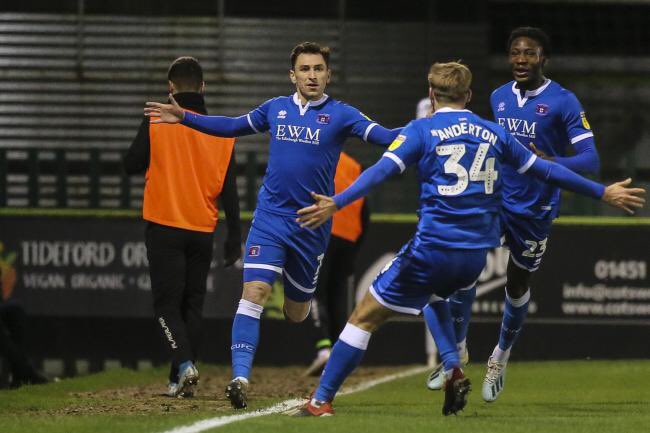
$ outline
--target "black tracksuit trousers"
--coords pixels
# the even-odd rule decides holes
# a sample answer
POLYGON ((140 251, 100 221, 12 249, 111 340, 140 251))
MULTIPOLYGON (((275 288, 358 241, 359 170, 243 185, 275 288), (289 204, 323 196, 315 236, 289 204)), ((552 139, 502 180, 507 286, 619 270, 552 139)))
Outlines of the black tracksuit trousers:
POLYGON ((148 222, 145 235, 154 307, 155 317, 161 328, 163 337, 171 350, 172 366, 170 373, 170 382, 176 382, 179 364, 187 360, 196 361, 202 334, 202 314, 208 274, 212 257, 213 243, 213 233, 187 230, 148 222))

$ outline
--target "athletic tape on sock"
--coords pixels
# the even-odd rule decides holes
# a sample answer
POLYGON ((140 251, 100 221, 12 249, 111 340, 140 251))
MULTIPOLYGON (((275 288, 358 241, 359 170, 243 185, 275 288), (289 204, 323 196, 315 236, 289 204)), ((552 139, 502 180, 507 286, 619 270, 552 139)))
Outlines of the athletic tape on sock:
POLYGON ((463 353, 466 349, 466 339, 461 340, 463 341, 457 343, 457 347, 459 354, 463 353))
POLYGON ((517 308, 522 306, 529 302, 530 298, 530 289, 528 289, 525 294, 521 297, 517 299, 514 299, 510 297, 506 290, 506 298, 508 301, 512 306, 517 308))
POLYGON ((246 300, 241 298, 236 314, 246 315, 253 318, 260 319, 261 315, 263 311, 264 307, 262 306, 246 300))
POLYGON ((340 340, 357 349, 366 350, 368 345, 369 340, 371 336, 371 333, 360 328, 350 323, 347 323, 344 329, 341 333, 339 337, 340 340))
POLYGON ((501 349, 498 345, 497 345, 493 351, 492 356, 492 358, 496 361, 500 363, 507 363, 508 360, 511 352, 511 347, 506 350, 501 349))

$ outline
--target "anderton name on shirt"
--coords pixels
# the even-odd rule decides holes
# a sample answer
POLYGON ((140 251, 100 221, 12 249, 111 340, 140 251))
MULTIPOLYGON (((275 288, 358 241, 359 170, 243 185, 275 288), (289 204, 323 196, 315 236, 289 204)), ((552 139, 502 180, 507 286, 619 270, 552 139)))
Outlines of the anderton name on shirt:
POLYGON ((320 128, 312 129, 308 127, 282 124, 278 124, 275 138, 279 140, 297 142, 318 145, 319 143, 320 128))
POLYGON ((431 129, 431 135, 436 136, 443 140, 454 138, 463 135, 473 135, 495 146, 499 138, 489 130, 481 126, 472 123, 464 122, 460 122, 441 129, 431 129))

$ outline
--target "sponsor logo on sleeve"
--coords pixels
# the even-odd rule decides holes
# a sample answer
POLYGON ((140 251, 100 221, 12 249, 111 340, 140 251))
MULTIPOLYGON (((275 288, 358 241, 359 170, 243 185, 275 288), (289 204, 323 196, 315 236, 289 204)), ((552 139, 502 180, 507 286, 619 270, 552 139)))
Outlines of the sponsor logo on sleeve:
POLYGON ((253 246, 250 246, 248 252, 248 256, 251 257, 256 257, 260 255, 260 253, 261 247, 257 245, 253 246))
POLYGON ((388 148, 388 151, 393 151, 400 147, 407 137, 404 135, 399 134, 395 139, 390 145, 388 148))
POLYGON ((591 130, 590 125, 586 117, 586 115, 584 111, 580 113, 580 115, 583 127, 586 129, 591 130))

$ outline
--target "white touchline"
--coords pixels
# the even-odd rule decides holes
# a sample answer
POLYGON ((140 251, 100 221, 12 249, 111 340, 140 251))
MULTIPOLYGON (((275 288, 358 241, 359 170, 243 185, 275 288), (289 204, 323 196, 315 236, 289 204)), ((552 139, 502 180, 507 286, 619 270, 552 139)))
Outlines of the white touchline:
MULTIPOLYGON (((272 414, 281 413, 304 402, 306 399, 291 399, 276 404, 267 408, 251 412, 235 415, 216 417, 202 420, 186 426, 181 426, 162 433, 198 433, 235 422, 272 414)), ((377 379, 362 383, 356 386, 346 389, 337 395, 345 395, 363 391, 375 386, 392 381, 427 371, 428 367, 423 366, 409 369, 402 372, 382 377, 377 379)))

